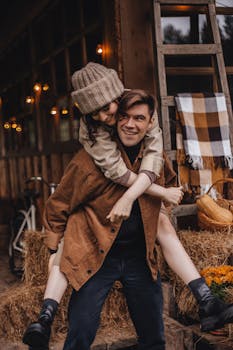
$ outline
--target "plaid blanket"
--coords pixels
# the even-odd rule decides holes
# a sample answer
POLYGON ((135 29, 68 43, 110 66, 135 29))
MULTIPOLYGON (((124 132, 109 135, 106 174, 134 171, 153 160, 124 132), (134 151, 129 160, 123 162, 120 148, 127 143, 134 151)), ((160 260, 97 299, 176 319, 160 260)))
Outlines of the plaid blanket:
POLYGON ((195 193, 205 193, 213 182, 222 177, 229 176, 229 170, 233 168, 233 160, 229 136, 229 123, 225 99, 222 93, 207 94, 201 93, 194 93, 192 94, 187 93, 177 95, 176 99, 177 111, 176 115, 177 121, 176 139, 177 145, 177 152, 178 172, 180 183, 187 189, 195 186, 195 193))

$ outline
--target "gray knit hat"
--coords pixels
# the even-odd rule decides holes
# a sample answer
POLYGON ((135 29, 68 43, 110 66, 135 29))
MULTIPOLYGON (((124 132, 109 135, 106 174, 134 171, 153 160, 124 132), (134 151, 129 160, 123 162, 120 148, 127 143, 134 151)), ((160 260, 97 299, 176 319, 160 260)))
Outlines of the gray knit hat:
POLYGON ((116 71, 108 68, 102 65, 96 63, 90 62, 83 68, 75 72, 72 76, 72 83, 74 90, 71 94, 73 101, 77 103, 80 110, 82 114, 87 114, 95 111, 103 107, 107 104, 113 101, 121 96, 124 90, 124 87, 118 76, 116 71))

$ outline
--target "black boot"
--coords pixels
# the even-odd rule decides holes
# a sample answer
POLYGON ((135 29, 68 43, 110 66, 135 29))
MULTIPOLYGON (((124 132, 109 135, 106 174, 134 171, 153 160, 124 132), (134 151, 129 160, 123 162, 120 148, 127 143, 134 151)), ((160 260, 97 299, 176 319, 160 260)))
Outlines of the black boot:
POLYGON ((233 304, 227 304, 218 298, 213 295, 206 283, 204 278, 199 278, 190 282, 188 285, 197 301, 199 305, 199 309, 200 327, 201 331, 205 332, 220 328, 222 328, 225 324, 233 322, 233 304))
POLYGON ((57 310, 58 304, 55 300, 51 299, 45 299, 43 303, 41 311, 39 316, 38 321, 31 324, 29 326, 26 330, 23 336, 23 342, 31 347, 28 348, 31 350, 49 350, 48 346, 50 337, 51 330, 51 326, 57 310))

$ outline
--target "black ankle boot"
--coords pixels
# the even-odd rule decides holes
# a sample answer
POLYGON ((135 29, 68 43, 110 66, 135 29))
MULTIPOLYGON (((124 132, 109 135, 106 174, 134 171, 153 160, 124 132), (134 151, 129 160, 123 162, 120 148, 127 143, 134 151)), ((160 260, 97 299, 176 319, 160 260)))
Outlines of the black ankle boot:
POLYGON ((26 330, 23 336, 23 342, 31 347, 31 349, 38 349, 49 350, 48 346, 50 337, 51 330, 51 326, 57 310, 58 304, 55 300, 51 299, 45 299, 37 322, 32 322, 26 330))
POLYGON ((225 324, 233 322, 233 304, 227 304, 218 298, 213 295, 209 288, 206 284, 204 278, 198 278, 198 279, 191 281, 188 285, 190 288, 199 305, 199 311, 200 325, 201 331, 205 332, 220 328, 224 326, 225 324))

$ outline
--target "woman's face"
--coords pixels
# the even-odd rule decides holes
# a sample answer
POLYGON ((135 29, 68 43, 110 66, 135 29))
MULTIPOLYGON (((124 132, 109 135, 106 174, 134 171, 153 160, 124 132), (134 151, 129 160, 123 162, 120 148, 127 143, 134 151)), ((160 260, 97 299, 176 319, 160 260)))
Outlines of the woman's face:
POLYGON ((118 109, 118 105, 117 101, 114 101, 105 106, 101 109, 93 113, 92 116, 93 119, 109 126, 112 126, 116 124, 116 114, 118 109))

